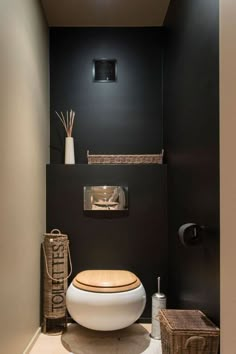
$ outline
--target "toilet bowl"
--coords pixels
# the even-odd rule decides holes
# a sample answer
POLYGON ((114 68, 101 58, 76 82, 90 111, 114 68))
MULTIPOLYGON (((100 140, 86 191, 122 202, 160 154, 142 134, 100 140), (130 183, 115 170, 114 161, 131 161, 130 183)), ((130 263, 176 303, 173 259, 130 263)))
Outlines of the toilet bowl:
POLYGON ((146 295, 144 287, 138 277, 133 273, 123 270, 88 270, 78 273, 68 288, 66 295, 66 304, 69 313, 74 320, 81 325, 90 329, 105 331, 116 330, 127 327, 135 322, 141 315, 144 309, 146 302, 146 295))

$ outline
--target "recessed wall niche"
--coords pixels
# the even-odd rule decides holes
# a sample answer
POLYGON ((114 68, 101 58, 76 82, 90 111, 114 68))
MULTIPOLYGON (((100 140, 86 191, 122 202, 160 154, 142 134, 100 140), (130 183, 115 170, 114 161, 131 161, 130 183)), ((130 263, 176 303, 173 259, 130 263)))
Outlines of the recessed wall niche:
POLYGON ((115 59, 94 59, 93 62, 93 81, 96 82, 113 82, 117 81, 117 60, 115 59))

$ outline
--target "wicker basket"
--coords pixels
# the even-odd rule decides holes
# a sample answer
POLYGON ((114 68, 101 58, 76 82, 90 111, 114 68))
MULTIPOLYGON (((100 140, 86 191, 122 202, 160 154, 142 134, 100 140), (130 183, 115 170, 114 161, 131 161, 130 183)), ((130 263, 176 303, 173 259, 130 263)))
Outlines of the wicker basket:
POLYGON ((89 151, 87 151, 88 164, 162 164, 163 162, 163 157, 164 151, 162 150, 161 154, 157 154, 135 155, 93 155, 89 154, 89 151))
POLYGON ((160 310, 159 314, 160 318, 162 350, 162 354, 217 354, 219 346, 219 328, 214 325, 201 311, 197 310, 160 310))
POLYGON ((44 235, 44 241, 42 246, 44 257, 43 287, 44 291, 43 302, 43 314, 44 318, 43 323, 43 332, 46 333, 50 332, 59 333, 62 327, 66 327, 66 310, 65 295, 67 288, 67 280, 71 273, 72 269, 69 248, 69 243, 68 236, 61 233, 58 229, 54 229, 49 233, 44 235), (68 274, 68 258, 69 256, 70 268, 70 274, 68 274))

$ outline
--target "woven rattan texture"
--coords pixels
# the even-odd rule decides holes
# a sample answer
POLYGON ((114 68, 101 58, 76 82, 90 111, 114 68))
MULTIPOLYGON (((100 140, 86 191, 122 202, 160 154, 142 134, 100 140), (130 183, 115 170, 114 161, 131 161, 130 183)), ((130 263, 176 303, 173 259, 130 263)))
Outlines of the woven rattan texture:
POLYGON ((44 317, 54 319, 64 317, 66 314, 66 310, 65 295, 67 288, 67 280, 63 280, 67 277, 68 271, 68 236, 54 236, 46 235, 44 241, 44 246, 46 255, 47 263, 48 270, 49 274, 53 279, 50 278, 47 273, 45 263, 44 266, 44 307, 43 305, 44 313, 44 317))
POLYGON ((163 150, 161 154, 157 154, 135 155, 90 155, 88 150, 87 152, 88 164, 162 164, 163 162, 163 150))
POLYGON ((162 347, 162 354, 218 354, 219 344, 219 330, 201 311, 195 310, 160 310, 161 337, 162 347))
POLYGON ((197 310, 167 310, 163 311, 163 316, 169 324, 171 329, 174 330, 187 330, 191 331, 192 330, 211 331, 216 332, 217 328, 201 311, 197 310))

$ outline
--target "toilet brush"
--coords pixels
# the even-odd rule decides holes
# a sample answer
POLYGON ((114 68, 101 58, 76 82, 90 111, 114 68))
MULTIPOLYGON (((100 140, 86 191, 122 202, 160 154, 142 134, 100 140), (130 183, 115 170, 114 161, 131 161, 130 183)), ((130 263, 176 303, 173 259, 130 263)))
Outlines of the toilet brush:
POLYGON ((166 307, 166 298, 165 294, 161 293, 160 290, 160 277, 157 278, 158 284, 158 292, 152 295, 152 322, 151 337, 155 339, 161 339, 160 326, 159 314, 159 310, 167 308, 166 307))

